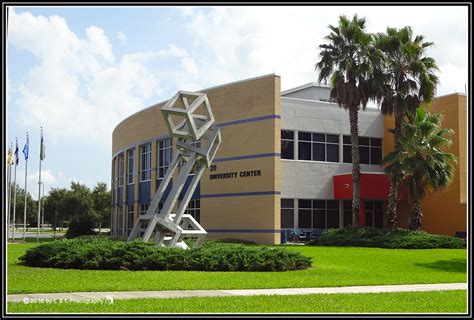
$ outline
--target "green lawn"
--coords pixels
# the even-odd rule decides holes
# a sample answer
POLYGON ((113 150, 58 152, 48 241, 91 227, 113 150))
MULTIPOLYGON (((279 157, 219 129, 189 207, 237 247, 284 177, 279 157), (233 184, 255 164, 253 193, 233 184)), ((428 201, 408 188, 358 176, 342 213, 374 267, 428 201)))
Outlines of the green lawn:
POLYGON ((467 296, 465 290, 459 291, 421 292, 354 294, 307 295, 293 296, 268 296, 234 297, 183 298, 169 299, 143 299, 115 300, 113 304, 79 303, 8 303, 8 312, 34 313, 38 312, 61 313, 80 313, 84 312, 99 313, 125 312, 134 313, 465 313, 467 309, 467 296))
POLYGON ((402 284, 466 282, 466 249, 405 250, 372 248, 297 246, 285 246, 291 250, 296 250, 313 259, 313 268, 302 271, 274 272, 208 272, 186 271, 119 271, 36 268, 17 265, 18 259, 27 249, 38 244, 8 244, 8 294, 23 293, 93 291, 169 290, 192 289, 225 289, 315 287, 364 285, 402 284))

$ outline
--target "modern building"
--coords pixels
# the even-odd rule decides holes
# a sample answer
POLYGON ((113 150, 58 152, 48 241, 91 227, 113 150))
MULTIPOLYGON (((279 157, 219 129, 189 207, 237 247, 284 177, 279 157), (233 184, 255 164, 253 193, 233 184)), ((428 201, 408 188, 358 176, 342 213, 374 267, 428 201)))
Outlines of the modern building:
MULTIPOLYGON (((350 130, 348 112, 329 100, 329 88, 313 82, 281 93, 279 76, 272 74, 201 90, 208 95, 217 124, 221 127, 222 142, 212 166, 205 172, 188 207, 188 213, 192 214, 206 230, 211 238, 235 238, 275 244, 281 243, 281 230, 291 229, 318 230, 342 227, 352 224, 351 200, 352 194, 350 130)), ((112 231, 118 235, 128 234, 139 214, 144 214, 167 169, 174 151, 173 141, 167 131, 160 109, 164 101, 133 114, 118 124, 113 133, 112 180, 113 199, 112 218, 112 231)), ((458 156, 456 179, 448 190, 429 195, 423 202, 423 228, 430 232, 453 235, 457 231, 466 231, 467 219, 466 196, 466 96, 461 93, 436 98, 431 109, 445 115, 444 125, 456 130, 451 151, 458 156)), ((386 128, 393 126, 393 119, 385 117, 376 109, 367 108, 359 113, 361 176, 361 224, 381 228, 385 223, 385 209, 389 183, 381 162, 384 155, 392 149, 393 141, 386 128)), ((409 205, 402 200, 399 209, 401 227, 408 227, 409 205)))

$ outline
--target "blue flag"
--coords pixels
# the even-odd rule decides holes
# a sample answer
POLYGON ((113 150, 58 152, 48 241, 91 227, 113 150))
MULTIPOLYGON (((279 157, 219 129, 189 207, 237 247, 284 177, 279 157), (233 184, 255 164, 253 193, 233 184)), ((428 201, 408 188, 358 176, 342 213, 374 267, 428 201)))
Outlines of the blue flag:
POLYGON ((28 160, 29 150, 29 138, 27 133, 27 137, 25 145, 22 152, 23 152, 25 160, 25 161, 28 160))
POLYGON ((19 161, 19 157, 18 153, 19 153, 18 145, 18 141, 16 141, 16 148, 14 153, 15 155, 15 164, 18 165, 19 161))

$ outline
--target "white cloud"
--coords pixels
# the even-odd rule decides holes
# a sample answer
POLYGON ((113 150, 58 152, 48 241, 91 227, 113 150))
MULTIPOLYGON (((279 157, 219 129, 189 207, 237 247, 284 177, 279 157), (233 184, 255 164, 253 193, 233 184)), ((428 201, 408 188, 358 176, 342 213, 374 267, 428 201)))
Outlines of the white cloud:
POLYGON ((156 77, 148 68, 146 64, 157 56, 149 53, 125 54, 119 61, 115 62, 112 46, 103 30, 94 26, 86 28, 86 38, 81 39, 71 31, 63 18, 56 16, 47 17, 35 16, 27 12, 19 14, 11 9, 9 23, 9 43, 15 47, 29 51, 37 58, 38 64, 30 69, 25 80, 18 89, 19 97, 14 103, 20 112, 19 125, 34 128, 43 125, 53 140, 70 138, 85 139, 90 142, 110 143, 113 127, 125 117, 145 106, 145 101, 153 95, 159 94, 158 81, 156 77))
POLYGON ((128 39, 124 33, 119 31, 118 33, 117 31, 117 38, 122 42, 126 42, 128 39))
MULTIPOLYGON (((276 73, 282 76, 282 90, 288 89, 317 79, 317 74, 313 69, 318 57, 318 48, 329 31, 328 24, 337 24, 338 16, 344 14, 350 17, 355 13, 367 19, 367 28, 369 32, 382 32, 389 26, 400 28, 407 25, 412 26, 415 34, 424 34, 427 41, 433 41, 436 45, 428 50, 428 54, 434 57, 442 67, 442 72, 452 73, 452 76, 439 74, 443 80, 438 92, 452 92, 456 90, 456 85, 444 78, 454 78, 454 72, 446 65, 453 65, 458 72, 457 82, 467 80, 467 7, 415 7, 397 6, 393 7, 375 6, 352 7, 348 6, 276 7, 221 7, 205 10, 198 8, 187 12, 190 18, 186 29, 193 37, 193 51, 200 54, 193 57, 198 70, 206 70, 206 85, 214 85, 269 73, 276 73), (430 10, 430 14, 420 16, 419 12, 426 9, 430 10)), ((197 73, 196 79, 203 76, 197 73)))

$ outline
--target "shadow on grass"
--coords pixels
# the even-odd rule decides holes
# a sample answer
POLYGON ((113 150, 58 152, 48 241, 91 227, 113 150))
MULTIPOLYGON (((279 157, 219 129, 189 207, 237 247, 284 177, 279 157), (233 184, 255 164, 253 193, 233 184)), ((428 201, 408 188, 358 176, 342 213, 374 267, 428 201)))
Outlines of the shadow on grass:
POLYGON ((416 266, 424 267, 426 268, 439 270, 447 272, 451 272, 464 273, 466 272, 466 260, 464 259, 452 259, 450 260, 439 260, 435 262, 431 263, 415 263, 416 266))

